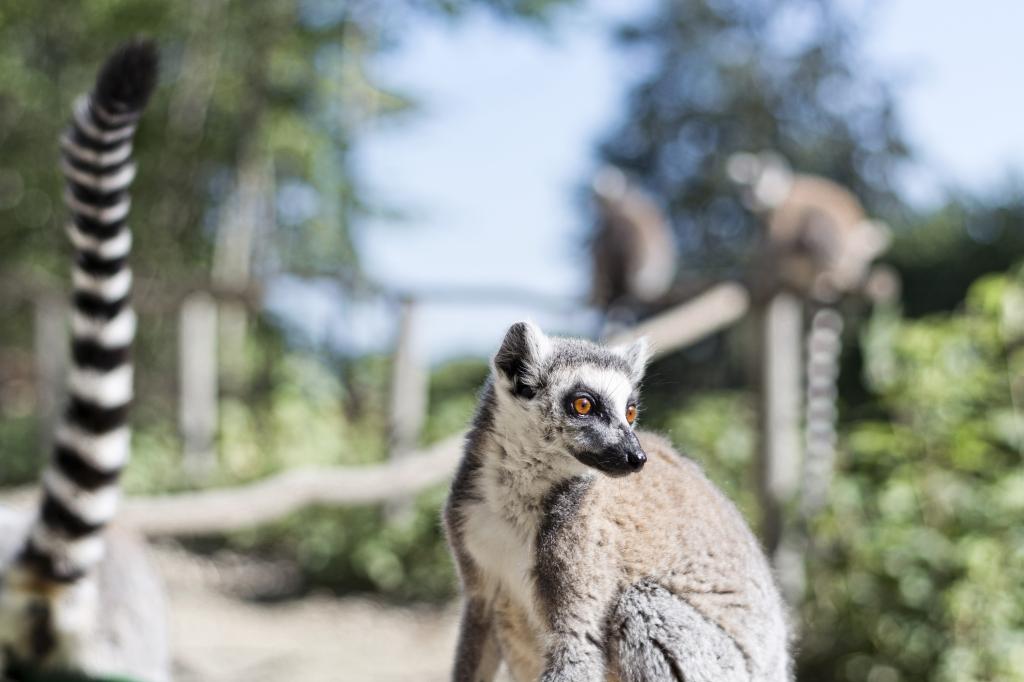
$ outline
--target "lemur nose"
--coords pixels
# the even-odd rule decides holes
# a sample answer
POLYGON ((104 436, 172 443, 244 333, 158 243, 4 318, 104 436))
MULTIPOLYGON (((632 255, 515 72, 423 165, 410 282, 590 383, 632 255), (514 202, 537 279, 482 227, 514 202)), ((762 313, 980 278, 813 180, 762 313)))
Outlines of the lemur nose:
POLYGON ((637 451, 628 454, 627 458, 627 462, 630 468, 634 471, 638 471, 642 469, 647 460, 645 453, 641 451, 637 451))

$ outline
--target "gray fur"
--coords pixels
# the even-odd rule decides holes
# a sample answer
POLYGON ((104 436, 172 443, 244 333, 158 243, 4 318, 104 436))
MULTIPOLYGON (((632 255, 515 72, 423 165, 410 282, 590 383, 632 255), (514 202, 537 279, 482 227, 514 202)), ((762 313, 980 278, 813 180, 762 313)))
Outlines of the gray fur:
POLYGON ((612 349, 573 339, 548 338, 532 325, 520 323, 511 328, 494 360, 492 376, 485 386, 443 517, 462 583, 465 606, 453 677, 458 682, 493 681, 499 654, 517 681, 559 682, 656 680, 778 682, 790 679, 787 629, 780 597, 763 553, 736 509, 705 479, 699 469, 658 436, 636 433, 624 415, 637 398, 646 352, 644 344, 612 349), (581 394, 594 398, 593 410, 580 415, 572 397, 581 394))
MULTIPOLYGON (((107 552, 94 575, 66 589, 95 589, 101 610, 83 609, 85 616, 93 620, 82 632, 77 634, 76 649, 85 659, 75 661, 75 667, 94 674, 117 675, 148 682, 163 682, 170 679, 170 656, 168 646, 167 614, 160 580, 145 554, 143 541, 118 528, 108 530, 107 552)), ((0 508, 0 575, 10 579, 11 569, 24 542, 32 519, 29 515, 0 508)), ((5 650, 0 652, 0 670, 6 658, 18 658, 20 647, 17 642, 4 641, 5 650)), ((48 599, 25 605, 26 610, 51 609, 51 604, 60 604, 59 596, 52 600, 48 599)), ((0 632, 8 632, 9 624, 0 618, 0 632)), ((17 619, 21 617, 19 613, 4 613, 2 617, 17 619)))
POLYGON ((555 640, 546 655, 545 682, 591 680, 600 677, 605 667, 604 626, 602 619, 593 617, 602 610, 599 586, 576 580, 575 562, 588 559, 585 545, 579 546, 576 521, 592 484, 592 478, 579 476, 567 480, 553 487, 545 500, 544 513, 537 536, 535 552, 534 579, 538 599, 546 615, 555 640))
POLYGON ((468 598, 464 604, 456 656, 457 665, 453 677, 459 682, 471 682, 493 678, 500 662, 500 654, 491 622, 488 607, 481 598, 468 598))
POLYGON ((622 682, 649 682, 655 680, 672 680, 678 682, 743 682, 750 679, 745 659, 735 642, 718 626, 711 622, 688 604, 659 585, 645 581, 629 587, 619 599, 611 624, 611 631, 616 633, 616 662, 622 682))

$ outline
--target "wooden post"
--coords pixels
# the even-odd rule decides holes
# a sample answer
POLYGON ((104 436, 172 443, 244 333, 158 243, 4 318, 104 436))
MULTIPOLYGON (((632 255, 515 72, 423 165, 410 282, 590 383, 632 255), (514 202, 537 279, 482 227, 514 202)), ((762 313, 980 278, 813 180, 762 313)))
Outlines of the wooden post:
MULTIPOLYGON (((389 434, 391 458, 402 459, 415 450, 426 418, 429 384, 428 372, 417 352, 415 334, 416 303, 407 299, 401 303, 391 379, 389 409, 389 434)), ((408 505, 401 504, 393 507, 393 515, 400 516, 409 509, 408 505)))
MULTIPOLYGON (((273 198, 275 186, 272 163, 254 150, 242 156, 239 166, 237 185, 222 211, 214 243, 212 277, 215 284, 231 289, 243 290, 249 287, 253 278, 253 260, 259 250, 260 243, 272 229, 274 218, 273 198)), ((246 346, 250 311, 236 300, 222 303, 219 313, 220 339, 222 350, 220 369, 226 390, 239 390, 246 383, 248 372, 246 346)))
POLYGON ((53 444, 53 438, 65 392, 65 378, 68 361, 69 335, 67 326, 68 306, 62 295, 43 294, 34 301, 34 342, 39 440, 40 452, 49 452, 53 444))
POLYGON ((402 457, 405 453, 415 450, 426 416, 428 387, 428 374, 417 351, 415 339, 416 304, 406 299, 401 305, 396 343, 393 362, 390 392, 389 435, 393 456, 402 457))
POLYGON ((750 297, 744 285, 733 282, 726 282, 717 285, 695 297, 645 320, 636 326, 605 338, 604 342, 610 345, 617 345, 629 343, 640 337, 646 337, 651 345, 654 356, 663 356, 693 344, 700 340, 737 322, 746 314, 750 306, 750 297))
POLYGON ((179 333, 179 419, 183 445, 185 472, 195 480, 202 480, 212 472, 216 465, 215 440, 218 422, 217 303, 210 294, 201 291, 190 294, 184 301, 180 310, 179 333))
POLYGON ((798 488, 801 465, 801 375, 803 310, 802 301, 792 294, 783 292, 773 296, 762 310, 760 342, 761 400, 760 419, 761 437, 759 457, 759 490, 762 506, 762 539, 768 552, 775 560, 777 569, 781 570, 778 551, 784 534, 784 509, 793 498, 798 488))

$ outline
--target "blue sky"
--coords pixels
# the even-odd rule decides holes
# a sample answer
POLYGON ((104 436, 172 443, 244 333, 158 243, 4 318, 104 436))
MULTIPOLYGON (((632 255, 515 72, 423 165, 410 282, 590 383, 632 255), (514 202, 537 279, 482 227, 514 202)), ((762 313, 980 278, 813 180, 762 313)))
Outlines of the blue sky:
MULTIPOLYGON (((579 296, 586 291, 587 273, 577 189, 593 168, 595 143, 622 119, 625 95, 645 69, 612 46, 609 28, 617 21, 652 4, 592 0, 583 11, 567 14, 550 35, 511 26, 480 12, 457 24, 427 23, 410 26, 398 48, 373 63, 373 77, 387 87, 412 95, 422 108, 417 115, 372 129, 357 151, 357 163, 376 199, 406 212, 401 222, 385 215, 371 217, 360 228, 357 243, 365 268, 374 279, 405 289, 444 286, 514 286, 550 296, 579 296)), ((894 82, 907 135, 921 159, 907 174, 903 189, 920 204, 935 200, 942 186, 963 186, 980 191, 998 184, 1024 159, 1023 90, 1017 86, 1019 66, 1024 63, 1024 3, 990 0, 973 3, 936 3, 923 0, 849 1, 845 4, 867 13, 866 67, 894 82)), ((514 305, 429 304, 420 315, 420 353, 435 360, 462 353, 490 353, 508 324, 526 316, 557 332, 592 333, 594 321, 589 316, 514 305)), ((375 306, 357 306, 340 318, 325 299, 321 333, 342 325, 350 349, 373 349, 392 332, 390 313, 375 306)))
POLYGON ((896 92, 907 134, 919 153, 914 188, 926 199, 932 196, 929 185, 953 185, 984 192, 1006 181, 1011 172, 1019 173, 1024 164, 1024 90, 1021 86, 1021 68, 1024 63, 1024 4, 1013 0, 981 0, 972 3, 917 0, 887 0, 874 8, 866 47, 874 68, 899 85, 896 92))

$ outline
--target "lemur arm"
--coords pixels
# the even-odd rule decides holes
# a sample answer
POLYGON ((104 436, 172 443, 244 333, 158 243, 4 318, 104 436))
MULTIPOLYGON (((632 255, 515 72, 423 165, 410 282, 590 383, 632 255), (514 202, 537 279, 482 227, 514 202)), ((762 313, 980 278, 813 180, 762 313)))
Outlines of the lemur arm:
MULTIPOLYGON (((549 554, 541 550, 538 563, 542 570, 538 571, 537 586, 542 608, 546 613, 550 631, 547 641, 544 671, 540 678, 541 682, 580 682, 605 679, 606 604, 614 588, 605 575, 587 570, 583 567, 600 565, 600 560, 592 550, 598 546, 596 542, 585 543, 577 533, 567 533, 550 545, 562 544, 563 548, 549 554), (572 549, 564 548, 571 543, 579 543, 572 549)), ((541 545, 546 545, 542 535, 541 545)))
POLYGON ((443 514, 444 523, 462 587, 463 603, 452 678, 452 682, 493 682, 502 658, 494 630, 494 616, 491 600, 487 599, 479 568, 466 549, 463 533, 463 510, 457 500, 465 496, 469 486, 464 468, 458 472, 453 483, 452 494, 443 514))
POLYGON ((483 597, 468 592, 464 600, 457 645, 455 665, 452 678, 453 682, 492 682, 502 659, 493 628, 493 612, 483 597))
POLYGON ((605 679, 605 672, 608 606, 617 590, 613 572, 608 571, 607 540, 598 528, 595 512, 586 504, 591 483, 582 477, 558 487, 546 498, 544 518, 539 529, 536 544, 535 586, 540 608, 547 621, 549 634, 546 640, 545 665, 540 682, 580 682, 605 679))
POLYGON ((564 620, 566 627, 561 627, 554 631, 549 640, 545 658, 545 668, 540 678, 540 682, 585 682, 604 679, 605 671, 605 653, 597 620, 584 613, 566 614, 564 620))

